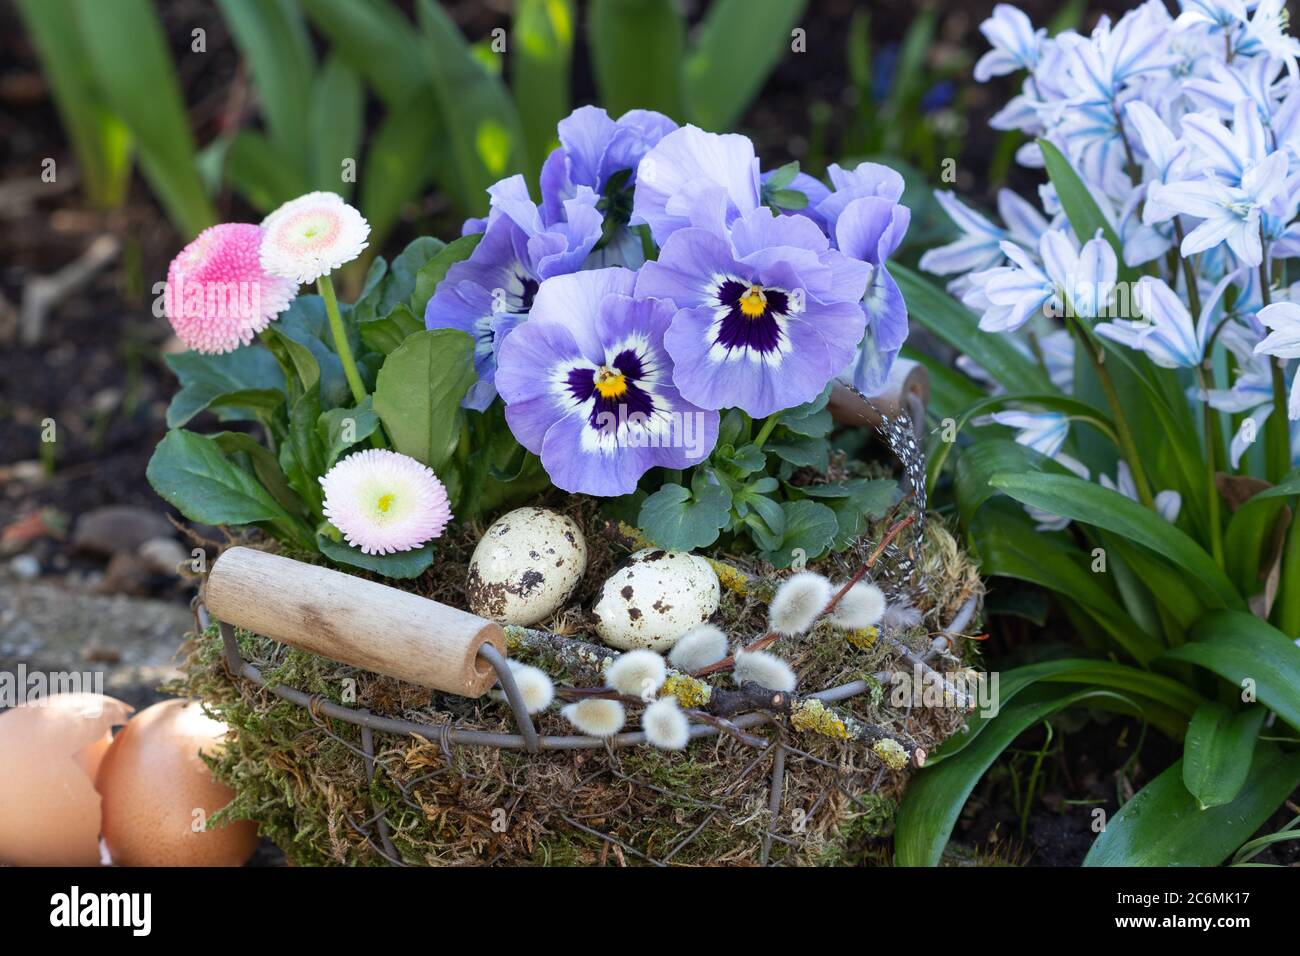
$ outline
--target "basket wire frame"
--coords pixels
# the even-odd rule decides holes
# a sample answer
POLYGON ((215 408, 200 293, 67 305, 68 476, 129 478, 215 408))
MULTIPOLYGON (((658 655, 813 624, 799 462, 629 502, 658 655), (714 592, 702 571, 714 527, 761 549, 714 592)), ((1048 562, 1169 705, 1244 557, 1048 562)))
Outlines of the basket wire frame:
MULTIPOLYGON (((552 807, 566 824, 600 840, 620 854, 628 854, 654 866, 665 866, 703 832, 725 805, 679 791, 671 791, 622 772, 617 757, 618 749, 648 744, 643 731, 624 732, 605 738, 582 735, 541 735, 525 706, 506 657, 488 643, 477 652, 494 671, 519 731, 514 734, 455 727, 449 717, 433 725, 378 715, 267 680, 257 666, 242 659, 233 625, 218 620, 225 667, 232 679, 241 679, 308 710, 319 729, 362 760, 369 783, 378 771, 374 735, 376 731, 403 737, 417 736, 440 747, 444 765, 405 785, 392 779, 406 805, 422 814, 425 809, 411 797, 411 790, 422 781, 453 771, 466 779, 482 779, 456 763, 453 747, 493 747, 535 754, 544 751, 606 750, 609 762, 579 782, 579 787, 604 773, 707 811, 701 823, 659 858, 575 818, 553 801, 552 807), (359 747, 330 730, 327 719, 359 727, 359 747)), ((788 757, 793 756, 832 769, 835 789, 864 810, 871 809, 852 788, 842 768, 792 744, 783 724, 765 712, 752 712, 729 719, 740 730, 771 724, 776 735, 716 797, 724 797, 738 789, 770 756, 771 762, 768 818, 761 844, 760 865, 771 865, 773 843, 797 845, 797 841, 775 831, 776 822, 781 818, 788 757)), ((877 429, 903 465, 903 485, 908 489, 914 514, 925 514, 924 455, 919 452, 916 428, 924 413, 923 408, 912 408, 892 418, 885 416, 877 429)), ((348 819, 348 824, 365 839, 371 850, 393 866, 409 866, 396 847, 385 809, 375 810, 364 820, 348 819)), ((887 551, 891 583, 896 589, 911 575, 920 529, 914 526, 915 538, 910 546, 895 542, 887 551)), ((826 703, 844 701, 871 691, 872 682, 858 680, 806 695, 826 703)), ((950 635, 960 632, 972 618, 978 598, 971 597, 940 634, 950 635)), ((720 734, 720 728, 698 722, 690 727, 691 742, 720 734)), ((200 631, 208 629, 213 620, 198 596, 192 605, 200 631)), ((927 660, 896 643, 895 650, 912 665, 927 660)), ((804 814, 810 818, 830 794, 825 790, 804 814)), ((874 791, 887 771, 881 766, 869 788, 874 791)), ((507 786, 522 791, 518 784, 502 779, 507 786)))

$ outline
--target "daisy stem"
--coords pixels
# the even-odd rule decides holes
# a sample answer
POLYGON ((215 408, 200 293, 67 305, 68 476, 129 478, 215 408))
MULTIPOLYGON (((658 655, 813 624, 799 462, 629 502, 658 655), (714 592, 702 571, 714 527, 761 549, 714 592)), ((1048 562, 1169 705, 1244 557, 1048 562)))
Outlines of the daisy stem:
POLYGON ((783 412, 776 412, 765 419, 758 433, 753 442, 755 447, 761 449, 766 441, 770 436, 782 416, 783 412))
POLYGON ((355 359, 340 315, 336 293, 330 276, 326 274, 317 278, 317 288, 325 304, 327 315, 336 352, 340 358, 343 370, 354 399, 357 405, 361 405, 368 396, 356 365, 355 359))

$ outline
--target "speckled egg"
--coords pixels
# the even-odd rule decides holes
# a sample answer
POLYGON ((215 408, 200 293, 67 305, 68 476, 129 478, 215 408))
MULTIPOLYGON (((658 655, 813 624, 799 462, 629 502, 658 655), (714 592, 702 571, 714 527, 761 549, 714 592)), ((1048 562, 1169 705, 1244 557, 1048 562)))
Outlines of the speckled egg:
POLYGON ((708 619, 718 608, 721 593, 717 575, 707 561, 693 554, 657 549, 644 549, 632 555, 628 563, 606 581, 593 611, 598 635, 609 646, 625 650, 643 647, 664 653, 687 631, 708 619))
POLYGON ((546 509, 525 507, 507 513, 491 525, 476 547, 470 562, 467 589, 471 609, 477 614, 500 623, 527 626, 540 622, 562 607, 574 591, 586 569, 587 547, 581 530, 571 518, 546 509))

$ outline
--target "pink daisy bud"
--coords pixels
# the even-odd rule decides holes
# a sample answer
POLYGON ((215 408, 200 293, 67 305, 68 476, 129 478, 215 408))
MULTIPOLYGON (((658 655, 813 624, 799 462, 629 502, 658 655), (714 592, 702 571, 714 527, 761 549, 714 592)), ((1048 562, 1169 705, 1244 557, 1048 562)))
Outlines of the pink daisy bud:
POLYGON ((335 464, 320 480, 324 493, 324 514, 343 534, 349 544, 368 554, 386 554, 414 549, 441 535, 452 516, 445 488, 432 470, 410 457, 386 449, 370 449, 354 453, 335 464))
POLYGON ((298 291, 294 281, 265 273, 258 258, 264 232, 257 224, 231 223, 213 226, 203 231, 180 252, 170 264, 164 295, 164 312, 182 343, 200 353, 226 353, 246 344, 292 302, 298 291))
POLYGON ((265 234, 261 249, 261 263, 267 272, 303 283, 313 282, 359 256, 366 247, 370 226, 361 213, 332 192, 312 192, 285 203, 265 218, 262 225, 265 234))

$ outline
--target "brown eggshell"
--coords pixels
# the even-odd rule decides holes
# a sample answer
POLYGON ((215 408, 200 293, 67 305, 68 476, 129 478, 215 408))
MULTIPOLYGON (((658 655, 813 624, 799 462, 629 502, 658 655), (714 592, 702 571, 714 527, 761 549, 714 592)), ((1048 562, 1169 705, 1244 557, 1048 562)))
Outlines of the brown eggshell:
POLYGON ((102 836, 114 864, 126 866, 240 866, 250 857, 257 843, 256 823, 244 820, 195 833, 196 820, 203 823, 233 798, 233 791, 216 781, 198 754, 215 752, 222 745, 227 726, 206 716, 198 703, 173 700, 156 704, 139 713, 115 738, 101 764, 96 785, 103 798, 102 836))
POLYGON ((54 866, 92 866, 100 864, 98 842, 101 820, 101 800, 93 782, 101 761, 112 740, 111 727, 125 723, 133 708, 117 699, 93 693, 56 694, 0 713, 0 864, 54 866))

